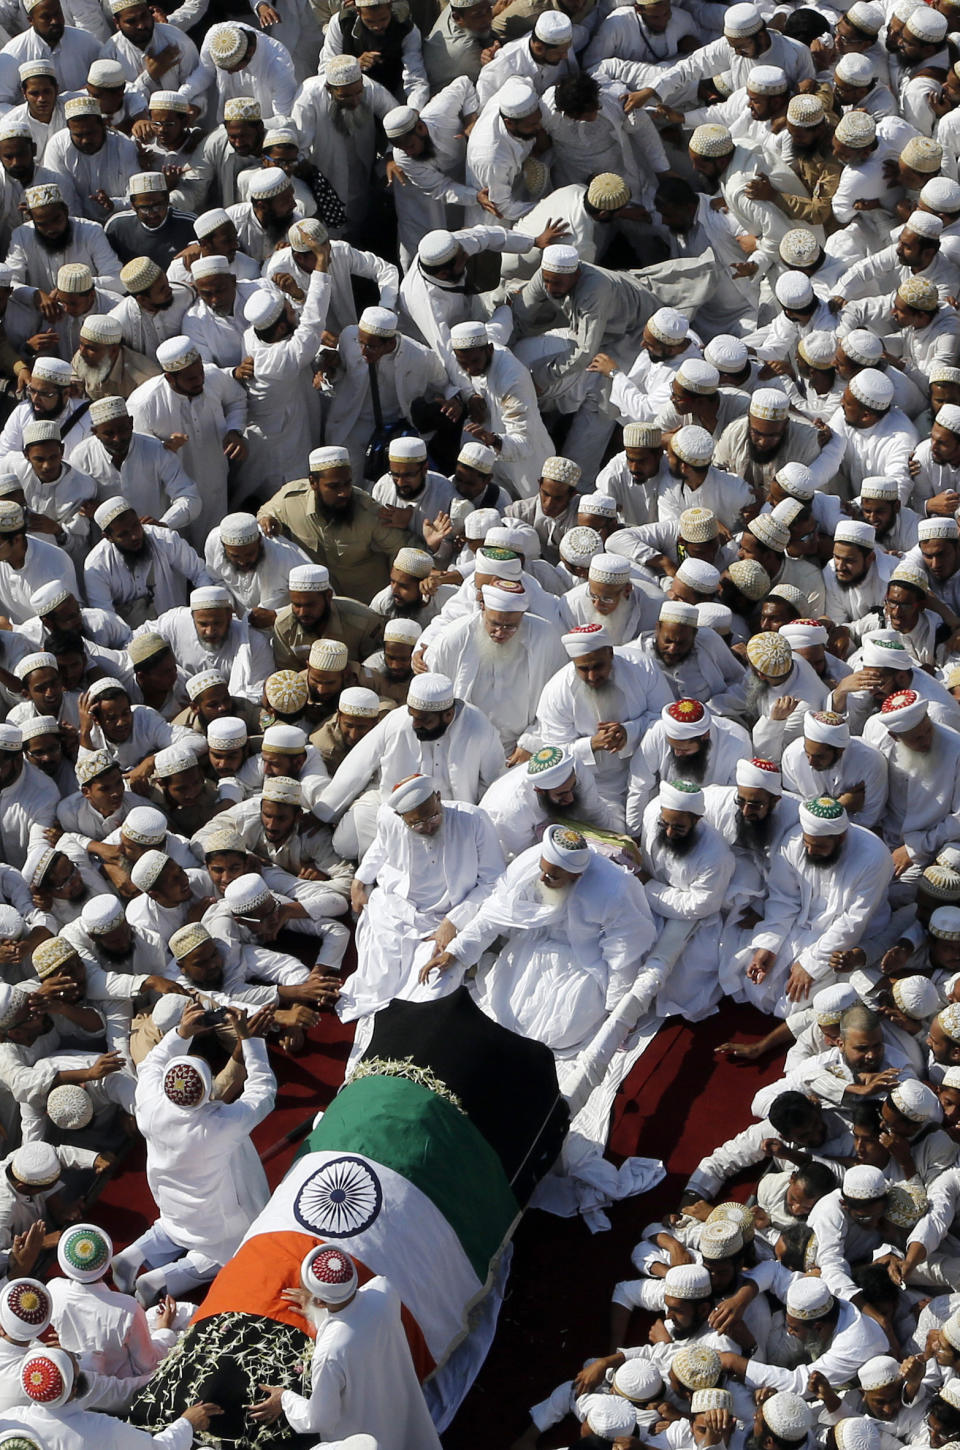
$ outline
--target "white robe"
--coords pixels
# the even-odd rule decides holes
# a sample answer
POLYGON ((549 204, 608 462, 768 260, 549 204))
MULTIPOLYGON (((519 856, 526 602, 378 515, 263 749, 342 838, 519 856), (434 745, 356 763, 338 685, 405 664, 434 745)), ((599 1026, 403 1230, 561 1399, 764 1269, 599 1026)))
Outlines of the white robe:
POLYGON ((153 525, 143 525, 144 533, 150 545, 149 553, 131 564, 114 544, 104 537, 91 551, 84 566, 84 581, 87 598, 94 607, 129 618, 136 626, 141 618, 152 619, 184 607, 192 589, 215 584, 219 581, 205 567, 194 549, 176 531, 153 525))
POLYGON ((857 947, 867 926, 877 930, 890 910, 885 896, 894 871, 888 849, 872 833, 860 827, 850 826, 838 859, 825 868, 809 862, 799 828, 783 842, 770 871, 763 919, 755 930, 751 947, 777 953, 763 983, 755 984, 744 975, 750 952, 744 954, 742 997, 766 1011, 783 1016, 793 1009, 783 993, 792 962, 796 961, 814 980, 813 992, 835 980, 830 964, 831 953, 857 947))
POLYGON ((136 1097, 137 1124, 147 1143, 147 1181, 159 1211, 159 1224, 173 1241, 187 1250, 196 1250, 223 1264, 237 1248, 242 1237, 270 1196, 265 1175, 249 1136, 273 1109, 277 1083, 269 1066, 265 1045, 259 1038, 243 1042, 243 1060, 248 1073, 241 1097, 233 1103, 209 1102, 196 1109, 177 1107, 163 1092, 163 1078, 169 1061, 184 1053, 185 1041, 173 1030, 155 1046, 140 1065, 136 1097))
POLYGON ((387 1279, 378 1275, 362 1287, 347 1307, 335 1313, 325 1313, 319 1326, 311 1360, 311 1393, 309 1399, 285 1389, 281 1403, 288 1423, 293 1430, 318 1436, 325 1442, 361 1433, 371 1434, 379 1450, 440 1450, 440 1443, 415 1372, 402 1322, 400 1297, 387 1279))
POLYGON ((110 1289, 102 1281, 86 1284, 64 1277, 50 1280, 53 1322, 61 1347, 80 1356, 84 1367, 98 1374, 121 1378, 152 1374, 175 1343, 177 1336, 172 1329, 150 1329, 144 1309, 133 1297, 110 1289))
MULTIPOLYGON (((536 789, 536 778, 529 775, 526 764, 521 763, 509 770, 491 785, 483 795, 480 805, 492 821, 507 861, 511 860, 535 844, 555 818, 549 815, 536 789)), ((623 812, 615 809, 599 795, 591 770, 580 767, 576 773, 576 800, 570 807, 558 809, 557 816, 621 835, 624 830, 623 812)))
POLYGON ((616 694, 598 697, 605 703, 598 708, 596 692, 578 678, 573 661, 568 663, 549 680, 541 693, 537 710, 537 734, 543 742, 569 745, 578 763, 596 770, 597 789, 602 798, 619 810, 623 809, 630 758, 646 730, 652 725, 665 705, 672 703, 673 695, 663 674, 650 661, 626 658, 621 650, 615 649, 613 668, 609 682, 616 694), (626 743, 616 754, 603 750, 594 752, 591 742, 601 719, 615 718, 626 730, 626 743), (617 694, 622 702, 622 710, 610 715, 608 706, 617 704, 617 694))
POLYGON ((887 799, 887 763, 881 750, 856 737, 852 738, 836 762, 824 770, 815 770, 809 763, 802 735, 791 742, 783 752, 781 763, 784 790, 804 801, 816 796, 824 795, 836 798, 861 781, 865 784, 864 806, 860 811, 847 813, 854 824, 870 828, 883 820, 887 799))
POLYGON ((251 629, 247 622, 232 617, 225 640, 214 648, 206 648, 198 636, 189 605, 166 611, 150 623, 150 629, 166 639, 180 665, 188 676, 209 669, 219 669, 227 680, 230 693, 259 703, 266 678, 275 670, 270 643, 259 630, 251 629))
POLYGON ((508 940, 493 963, 481 965, 474 991, 481 1008, 497 1022, 522 1035, 545 1043, 560 1058, 570 1057, 585 1045, 634 983, 646 953, 654 941, 655 927, 643 888, 635 877, 592 850, 587 868, 553 906, 542 903, 536 889, 540 868, 540 846, 534 846, 515 859, 470 924, 454 938, 448 949, 463 968, 476 964, 498 936, 506 932, 508 940))
POLYGON ((250 451, 242 469, 247 491, 275 491, 285 483, 303 477, 305 459, 319 439, 320 425, 317 395, 312 385, 312 361, 319 348, 328 309, 331 283, 327 274, 315 269, 311 276, 306 300, 294 333, 282 340, 265 343, 250 326, 243 335, 244 354, 253 359, 254 377, 246 386, 248 417, 246 438, 250 451))
POLYGON ((651 876, 644 889, 658 929, 657 941, 647 961, 647 967, 662 967, 663 977, 655 1008, 656 1016, 665 1017, 678 1013, 691 1022, 701 1020, 713 1012, 722 994, 717 972, 722 908, 735 868, 734 855, 720 833, 703 818, 696 824, 693 847, 681 856, 658 838, 661 805, 659 799, 652 799, 644 811, 641 833, 642 863, 651 876))
POLYGON ((169 530, 181 530, 200 516, 201 504, 198 484, 185 471, 176 452, 169 451, 159 440, 144 433, 134 432, 126 457, 118 468, 100 440, 92 435, 81 442, 71 451, 71 464, 96 480, 99 502, 121 494, 140 516, 154 517, 169 530))
POLYGON ((524 615, 518 631, 506 645, 492 645, 489 655, 485 649, 486 636, 483 618, 479 614, 459 620, 440 631, 425 653, 428 669, 452 678, 456 696, 481 708, 498 731, 507 755, 518 745, 533 752, 541 739, 534 727, 541 692, 556 672, 561 671, 566 657, 557 628, 530 612, 524 615))
POLYGON ((376 837, 357 868, 356 879, 369 887, 374 886, 357 928, 358 967, 342 991, 337 1011, 344 1022, 377 1011, 396 997, 416 1000, 440 995, 445 979, 433 976, 424 989, 418 987, 417 972, 434 950, 434 943, 425 941, 447 917, 459 930, 469 922, 504 870, 504 858, 493 826, 483 809, 460 802, 446 802, 443 806, 443 823, 436 837, 422 836, 410 830, 388 803, 380 806, 376 837))
POLYGON ((137 431, 151 434, 163 442, 175 433, 185 433, 188 440, 179 451, 183 468, 190 477, 202 482, 200 518, 191 525, 191 537, 202 548, 208 532, 228 511, 228 462, 223 453, 224 436, 229 432, 243 433, 247 411, 246 392, 229 372, 204 363, 204 389, 195 399, 174 392, 163 374, 135 388, 128 398, 128 408, 137 431))
POLYGON ((438 739, 421 741, 414 735, 409 714, 405 706, 387 713, 349 753, 322 794, 322 810, 314 811, 324 819, 336 818, 378 777, 381 796, 386 799, 395 784, 414 773, 430 775, 437 783, 443 800, 463 800, 475 805, 489 784, 504 772, 504 753, 498 734, 481 709, 459 701, 452 722, 438 739))
POLYGON ((48 1409, 41 1405, 16 1406, 5 1419, 0 1420, 0 1430, 15 1429, 36 1434, 46 1450, 86 1450, 95 1445, 100 1450, 189 1450, 193 1442, 193 1426, 181 1417, 154 1436, 108 1414, 74 1408, 73 1402, 56 1409, 48 1409))
POLYGON ((913 862, 923 867, 927 865, 947 842, 960 838, 960 733, 935 722, 930 754, 924 755, 908 751, 884 726, 882 716, 876 715, 865 726, 864 742, 877 750, 886 762, 887 800, 880 824, 882 838, 891 850, 905 844, 913 862))
POLYGON ((24 563, 19 569, 6 562, 0 562, 0 607, 14 626, 35 618, 35 611, 30 602, 30 596, 44 584, 58 582, 77 599, 81 598, 74 565, 67 553, 55 544, 47 540, 28 535, 24 563))

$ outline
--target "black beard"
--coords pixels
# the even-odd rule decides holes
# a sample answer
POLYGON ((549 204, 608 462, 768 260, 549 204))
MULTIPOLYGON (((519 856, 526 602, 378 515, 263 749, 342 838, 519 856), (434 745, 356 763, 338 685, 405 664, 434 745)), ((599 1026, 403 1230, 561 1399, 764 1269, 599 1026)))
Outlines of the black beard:
POLYGON ((420 726, 412 726, 413 732, 416 738, 421 741, 433 741, 441 738, 445 733, 447 729, 447 725, 441 722, 436 726, 432 727, 420 726))
POLYGON ((736 813, 736 843, 750 851, 765 850, 768 844, 772 826, 772 818, 770 814, 759 820, 746 820, 738 806, 736 813))
POLYGON ((661 821, 657 826, 656 843, 674 856, 681 857, 688 855, 696 842, 696 827, 683 838, 670 838, 666 833, 666 829, 661 821))
POLYGON ((568 805, 562 807, 553 802, 547 792, 537 792, 538 798, 547 815, 549 821, 558 821, 568 819, 577 819, 576 813, 581 804, 581 794, 578 786, 574 786, 573 801, 568 805))
POLYGON ((835 581, 838 587, 843 591, 849 591, 858 585, 862 583, 867 571, 865 571, 862 575, 855 579, 851 580, 844 580, 835 574, 835 581))
POLYGON ((274 243, 284 237, 292 224, 294 217, 293 209, 286 218, 279 218, 275 216, 265 217, 261 223, 265 232, 274 243))
POLYGON ((817 869, 822 869, 834 866, 840 853, 840 844, 838 843, 833 849, 830 855, 825 857, 813 856, 805 850, 805 863, 817 869))
POLYGON ((672 768, 670 774, 670 779, 685 779, 697 782, 702 782, 705 775, 710 753, 711 745, 709 738, 705 738, 704 744, 701 745, 696 754, 679 758, 671 750, 670 755, 672 768))
POLYGON ((747 443, 748 453, 752 461, 762 464, 770 462, 775 457, 781 446, 782 440, 778 442, 775 448, 763 450, 759 449, 748 436, 747 443))
POLYGON ((172 294, 168 300, 154 304, 154 312, 163 312, 170 309, 173 306, 174 298, 172 294))
POLYGON ((149 552, 149 540, 145 535, 141 545, 137 550, 123 548, 119 545, 115 545, 126 562, 136 562, 141 560, 146 557, 149 552))
POLYGON ((430 159, 434 158, 436 154, 436 150, 431 138, 428 136, 422 139, 422 147, 419 159, 430 159))
POLYGON ((385 612, 385 617, 389 619, 396 619, 415 618, 422 607, 422 601, 416 600, 409 604, 402 603, 391 596, 389 604, 385 612))
POLYGON ((64 230, 57 238, 49 238, 35 228, 36 239, 41 248, 49 253, 55 253, 67 250, 73 238, 73 231, 72 222, 68 221, 64 230))
POLYGON ((101 944, 99 950, 101 955, 110 961, 119 963, 124 962, 132 958, 133 952, 133 944, 131 943, 130 947, 121 952, 114 951, 101 944))
POLYGON ((354 513, 354 504, 352 498, 344 505, 336 509, 331 509, 317 498, 316 509, 319 516, 329 523, 348 524, 353 521, 354 513))

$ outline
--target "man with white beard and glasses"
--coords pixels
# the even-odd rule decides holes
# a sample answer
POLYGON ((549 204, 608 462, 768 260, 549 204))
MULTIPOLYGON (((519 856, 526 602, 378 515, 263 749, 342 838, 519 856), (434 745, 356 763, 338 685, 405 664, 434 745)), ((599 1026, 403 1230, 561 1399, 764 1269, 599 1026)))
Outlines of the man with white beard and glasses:
POLYGON ((677 699, 685 698, 711 702, 716 713, 723 713, 726 707, 725 697, 728 691, 739 692, 743 687, 745 670, 712 628, 699 629, 697 605, 671 598, 661 603, 655 627, 644 631, 623 650, 627 658, 649 660, 663 675, 668 686, 677 699))
POLYGON ((632 571, 629 559, 610 553, 595 555, 590 562, 587 580, 567 592, 563 599, 569 614, 577 624, 601 623, 614 645, 623 645, 636 640, 643 629, 651 629, 658 617, 662 596, 656 586, 632 582, 632 571))
POLYGON ((881 836, 891 853, 894 875, 901 889, 913 896, 920 873, 949 841, 960 839, 960 733, 931 719, 926 701, 911 689, 887 696, 879 712, 868 721, 863 740, 878 750, 886 760, 888 793, 886 809, 880 822, 881 836))
POLYGON ((647 970, 657 969, 663 976, 656 1003, 657 1016, 664 1017, 680 1012, 688 1021, 698 1021, 712 1013, 722 994, 717 970, 722 907, 736 865, 732 851, 716 828, 703 819, 705 808, 704 793, 694 782, 661 780, 657 796, 649 802, 643 814, 640 839, 646 895, 658 930, 656 943, 645 964, 647 970))
POLYGON ((479 803, 494 824, 505 856, 508 861, 535 844, 549 825, 574 823, 584 830, 595 829, 620 835, 624 829, 623 813, 598 795, 592 768, 578 763, 567 747, 548 745, 535 752, 527 762, 514 767, 491 784, 479 803))
POLYGON ((762 919, 753 935, 752 950, 743 953, 747 998, 762 1010, 784 1017, 807 1000, 814 988, 833 984, 832 956, 857 946, 868 924, 872 932, 881 929, 890 912, 885 898, 894 869, 888 850, 873 833, 852 825, 842 805, 831 797, 815 797, 800 805, 798 829, 785 838, 772 864, 762 919))
POLYGON ((441 630, 424 653, 428 669, 451 677, 457 696, 480 707, 499 731, 509 766, 529 757, 539 743, 539 732, 535 731, 536 705, 542 690, 565 663, 559 632, 548 622, 528 612, 528 600, 523 584, 502 580, 483 586, 480 613, 466 616, 441 630))
POLYGON ((539 698, 536 732, 543 741, 569 746, 575 758, 596 769, 596 786, 601 797, 615 809, 622 809, 630 760, 642 736, 670 701, 671 691, 660 670, 646 658, 630 658, 620 649, 615 649, 602 624, 578 626, 561 638, 570 661, 549 680, 539 698))
POLYGON ((656 933, 642 884, 596 852, 578 831, 555 825, 548 828, 541 843, 516 857, 471 921, 429 959, 420 972, 421 981, 428 982, 433 972, 451 973, 451 984, 478 961, 499 936, 507 939, 493 963, 480 967, 473 990, 479 1005, 495 1021, 528 1038, 545 1043, 559 1060, 568 1059, 585 1047, 628 990, 639 991, 649 1004, 660 980, 656 972, 638 971, 656 933))

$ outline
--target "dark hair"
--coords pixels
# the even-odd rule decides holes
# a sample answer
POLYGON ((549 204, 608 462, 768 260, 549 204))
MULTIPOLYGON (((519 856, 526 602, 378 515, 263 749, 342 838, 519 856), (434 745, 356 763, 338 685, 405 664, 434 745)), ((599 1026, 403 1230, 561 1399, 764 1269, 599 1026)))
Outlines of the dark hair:
POLYGON ((685 179, 678 177, 662 177, 658 183, 655 195, 655 204, 662 202, 674 206, 686 206, 695 205, 698 200, 698 194, 695 190, 685 179))
MULTIPOLYGON (((885 1264, 877 1264, 868 1263, 859 1266, 852 1270, 852 1277, 869 1305, 876 1309, 894 1302, 898 1292, 890 1277, 885 1264)), ((960 1431, 960 1417, 957 1418, 957 1427, 960 1431)))
POLYGON ((837 1186, 836 1176, 824 1163, 813 1161, 796 1169, 793 1175, 794 1179, 804 1190, 809 1196, 813 1196, 818 1199, 833 1191, 837 1186))
POLYGON ((787 1091, 777 1096, 770 1106, 768 1113, 769 1121, 781 1136, 791 1138, 797 1130, 809 1124, 819 1116, 820 1111, 818 1105, 802 1093, 795 1091, 787 1091))
POLYGON ((797 1272, 804 1272, 806 1265, 806 1254, 813 1232, 806 1223, 796 1223, 782 1229, 780 1235, 786 1248, 781 1261, 784 1267, 797 1272))
POLYGON ((86 645, 82 635, 79 631, 54 629, 48 635, 46 641, 46 649, 55 655, 64 655, 78 653, 82 655, 86 653, 86 645))
POLYGON ((960 1431, 960 1411, 941 1396, 936 1394, 928 1407, 927 1416, 933 1414, 944 1428, 950 1435, 951 1439, 956 1438, 960 1431))
POLYGON ((823 15, 809 8, 802 8, 790 14, 784 25, 782 33, 792 39, 807 45, 814 39, 828 32, 830 27, 823 15))
POLYGON ((865 1128, 874 1135, 878 1135, 882 1128, 881 1105, 875 1101, 866 1101, 859 1104, 853 1111, 851 1115, 852 1126, 865 1128))
POLYGON ((558 111, 566 115, 577 117, 588 111, 597 109, 600 97, 600 88, 598 83, 591 75, 579 73, 560 80, 555 87, 555 101, 558 111))

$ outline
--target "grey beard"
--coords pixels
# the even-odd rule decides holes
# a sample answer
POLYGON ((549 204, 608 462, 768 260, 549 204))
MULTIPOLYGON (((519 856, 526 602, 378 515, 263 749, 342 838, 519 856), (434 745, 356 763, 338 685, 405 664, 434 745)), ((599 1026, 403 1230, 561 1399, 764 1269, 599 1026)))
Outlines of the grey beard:
POLYGON ((628 626, 628 601, 621 600, 612 614, 603 614, 588 602, 589 606, 590 622, 594 622, 602 625, 610 636, 612 642, 615 646, 625 643, 628 626))
POLYGON ((98 366, 93 366, 86 362, 79 350, 74 355, 70 364, 87 391, 92 387, 98 387, 105 382, 113 366, 112 360, 107 360, 98 366))
POLYGON ((767 688, 767 684, 750 671, 745 682, 745 712, 748 718, 756 721, 762 713, 761 704, 763 696, 767 688))
POLYGON ((370 119, 370 108, 365 101, 361 101, 359 105, 353 110, 334 105, 332 109, 332 118, 334 127, 342 136, 353 136, 363 129, 370 119))
POLYGON ((523 631, 522 627, 510 638, 497 644, 487 633, 482 624, 476 636, 477 651, 481 665, 489 665, 495 670, 508 667, 524 650, 523 631))
POLYGON ((616 685, 609 681, 598 687, 587 687, 586 696, 595 712, 598 723, 611 720, 618 720, 624 715, 625 703, 621 692, 616 685))

